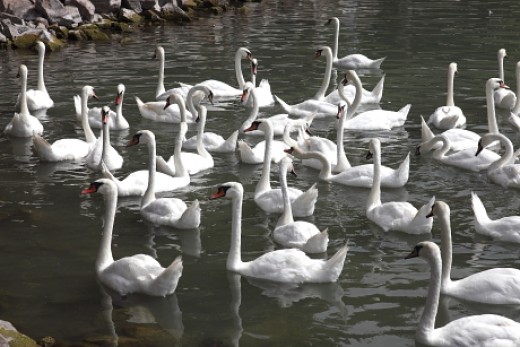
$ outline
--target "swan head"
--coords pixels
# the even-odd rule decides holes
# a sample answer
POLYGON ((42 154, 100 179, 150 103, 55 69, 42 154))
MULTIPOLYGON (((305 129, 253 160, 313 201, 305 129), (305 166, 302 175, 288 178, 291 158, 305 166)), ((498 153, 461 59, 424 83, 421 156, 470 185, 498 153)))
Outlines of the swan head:
POLYGON ((152 57, 152 59, 155 59, 159 57, 164 57, 164 48, 161 46, 157 46, 152 57))
POLYGON ((278 162, 280 172, 290 173, 294 176, 296 177, 297 175, 296 171, 294 170, 293 161, 290 157, 286 156, 285 156, 278 162))
POLYGON ((497 140, 501 142, 509 141, 510 143, 510 140, 502 134, 487 133, 480 138, 478 144, 477 151, 475 155, 476 156, 478 156, 482 151, 484 149, 492 143, 497 140))
POLYGON ((110 114, 110 108, 106 105, 102 107, 101 118, 102 116, 102 123, 104 124, 108 124, 110 117, 109 112, 110 114))
POLYGON ((376 155, 380 153, 380 140, 377 138, 372 138, 369 143, 369 147, 368 145, 369 150, 366 156, 366 158, 367 160, 372 159, 374 155, 376 155))
POLYGON ((293 146, 288 149, 284 149, 284 152, 294 156, 295 157, 301 159, 306 159, 307 157, 308 152, 307 152, 300 147, 298 146, 293 146))
POLYGON ((315 51, 314 58, 316 59, 320 58, 323 55, 332 56, 332 52, 329 46, 321 46, 315 51))
POLYGON ((417 244, 414 248, 404 259, 409 259, 418 257, 424 259, 430 263, 431 263, 433 259, 437 258, 438 260, 441 256, 439 246, 433 242, 429 241, 424 241, 417 244))
POLYGON ((332 17, 330 18, 329 18, 325 24, 326 25, 330 25, 332 23, 336 24, 334 25, 339 25, 339 19, 336 17, 332 17))
POLYGON ((426 218, 430 218, 434 216, 438 217, 444 215, 444 214, 449 216, 450 214, 450 210, 449 206, 446 202, 437 200, 432 206, 430 213, 426 215, 426 218))
POLYGON ((257 75, 258 69, 258 60, 256 58, 252 58, 254 59, 251 59, 251 73, 255 75, 257 75))
POLYGON ((178 108, 185 108, 185 104, 183 98, 179 95, 175 93, 171 93, 173 94, 170 94, 166 100, 166 101, 165 105, 163 109, 165 109, 169 107, 171 105, 175 103, 176 104, 180 107, 178 108))
POLYGON ((453 72, 454 74, 458 72, 458 68, 457 63, 453 62, 449 64, 449 71, 453 72))
POLYGON ((504 48, 502 48, 498 50, 497 55, 498 59, 500 60, 506 57, 507 56, 506 51, 504 48))
POLYGON ((116 106, 122 103, 123 97, 125 92, 125 88, 124 84, 118 84, 117 89, 117 94, 114 102, 116 106))
POLYGON ((257 130, 264 131, 262 132, 267 133, 272 130, 271 124, 269 120, 267 119, 262 119, 254 121, 253 121, 249 127, 242 131, 247 132, 257 130))
POLYGON ((239 197, 243 195, 243 187, 241 183, 235 182, 227 182, 217 187, 217 192, 213 194, 211 194, 210 199, 213 199, 212 200, 224 197, 232 198, 239 197))
POLYGON ((115 184, 111 179, 103 178, 90 183, 89 187, 82 190, 80 194, 91 194, 97 192, 101 193, 102 194, 111 193, 117 191, 117 188, 115 184))
POLYGON ((36 40, 36 49, 38 52, 39 53, 43 52, 44 54, 45 50, 45 45, 42 41, 38 40, 37 42, 36 40))
POLYGON ((250 50, 244 47, 241 47, 236 51, 240 54, 241 58, 241 59, 245 59, 249 60, 253 59, 253 56, 250 50))
POLYGON ((126 147, 131 147, 141 143, 145 144, 151 141, 155 141, 155 138, 154 133, 148 130, 140 130, 134 134, 127 144, 126 147))
POLYGON ((82 95, 86 98, 91 97, 95 99, 98 99, 97 95, 96 95, 94 87, 93 87, 89 85, 85 85, 82 89, 82 95))
POLYGON ((23 64, 20 64, 16 78, 22 78, 27 79, 28 69, 27 71, 27 66, 23 64))
POLYGON ((489 78, 486 83, 486 89, 495 90, 499 88, 502 88, 509 89, 511 88, 507 85, 505 83, 502 79, 498 78, 489 78))
POLYGON ((347 70, 345 73, 344 77, 341 82, 342 82, 343 86, 345 86, 348 84, 352 84, 353 86, 358 79, 359 81, 359 77, 355 70, 347 70))

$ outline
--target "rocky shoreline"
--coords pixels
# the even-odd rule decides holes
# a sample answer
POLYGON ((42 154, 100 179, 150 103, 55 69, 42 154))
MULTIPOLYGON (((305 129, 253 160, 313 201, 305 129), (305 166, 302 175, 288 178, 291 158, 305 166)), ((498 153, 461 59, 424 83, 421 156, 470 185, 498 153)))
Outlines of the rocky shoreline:
POLYGON ((0 0, 0 47, 6 48, 31 49, 37 40, 42 41, 50 51, 58 50, 69 41, 110 41, 112 34, 130 33, 140 27, 154 25, 162 25, 169 22, 179 24, 188 23, 202 16, 221 14, 231 8, 238 8, 242 11, 247 12, 249 7, 244 6, 244 0, 0 0))

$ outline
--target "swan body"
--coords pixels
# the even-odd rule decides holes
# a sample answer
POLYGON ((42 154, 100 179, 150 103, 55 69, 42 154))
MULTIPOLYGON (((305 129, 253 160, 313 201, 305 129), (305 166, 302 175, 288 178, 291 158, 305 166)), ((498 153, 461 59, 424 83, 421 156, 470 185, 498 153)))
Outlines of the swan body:
MULTIPOLYGON (((476 193, 472 192, 471 197, 472 208, 474 216, 474 223, 476 232, 480 234, 488 236, 498 241, 520 243, 520 231, 518 227, 520 220, 520 216, 508 216, 493 220, 489 217, 484 205, 476 193)), ((517 293, 514 298, 520 304, 520 293, 517 293)), ((520 290, 520 283, 515 288, 520 290)), ((520 275, 516 277, 520 279, 520 275)))
POLYGON ((108 179, 100 179, 90 184, 89 188, 83 190, 81 194, 87 194, 98 192, 104 195, 106 204, 105 211, 103 234, 96 262, 96 272, 99 279, 103 284, 122 295, 138 293, 154 296, 165 296, 174 293, 182 273, 183 267, 181 257, 177 257, 167 268, 163 268, 157 260, 148 255, 140 254, 129 256, 114 260, 111 249, 112 237, 114 223, 117 204, 117 189, 114 183, 108 179))
MULTIPOLYGON (((255 189, 254 198, 255 203, 264 211, 268 213, 282 213, 284 209, 282 189, 271 189, 270 180, 271 156, 272 131, 268 119, 262 119, 252 123, 251 130, 257 129, 262 130, 265 134, 266 139, 265 141, 264 160, 261 177, 255 189)), ((314 183, 306 192, 293 188, 288 188, 287 191, 291 204, 294 215, 300 217, 305 217, 313 214, 318 195, 318 191, 314 183)), ((285 156, 283 149, 282 152, 285 156)))
POLYGON ((367 200, 366 214, 367 218, 379 226, 385 231, 400 231, 411 234, 421 234, 430 233, 433 225, 432 220, 425 217, 430 212, 436 197, 432 197, 430 201, 421 207, 419 210, 411 204, 407 202, 391 202, 381 203, 381 168, 380 141, 376 138, 372 138, 369 144, 369 155, 367 157, 373 156, 374 160, 374 165, 373 184, 367 200))
MULTIPOLYGON (((496 89, 493 95, 495 104, 498 108, 511 110, 515 107, 517 97, 514 92, 508 89, 496 89)), ((504 71, 503 62, 507 54, 505 48, 500 48, 497 54, 499 69, 499 78, 503 81, 505 81, 504 75, 504 71)))
MULTIPOLYGON (((339 83, 338 90, 340 95, 344 95, 342 88, 348 83, 353 83, 356 89, 356 95, 352 103, 349 108, 344 125, 344 129, 351 130, 374 131, 385 130, 389 130, 395 127, 402 127, 406 121, 411 105, 407 104, 398 111, 378 110, 371 110, 360 113, 355 116, 354 115, 360 104, 362 96, 362 85, 357 73, 353 70, 348 70, 345 74, 344 79, 339 83)), ((344 101, 348 101, 346 97, 344 101)))
POLYGON ((381 64, 387 58, 385 57, 374 60, 369 58, 362 54, 351 54, 339 59, 338 58, 339 25, 340 25, 339 19, 336 17, 332 17, 327 21, 327 25, 333 23, 335 31, 333 51, 333 66, 338 69, 345 70, 368 69, 380 69, 381 64))
POLYGON ((148 181, 147 188, 141 200, 141 205, 140 210, 143 218, 157 225, 164 225, 174 227, 181 229, 190 229, 197 228, 200 224, 200 208, 198 200, 195 200, 189 208, 185 202, 177 198, 162 198, 156 199, 155 192, 156 165, 152 151, 155 153, 155 136, 151 131, 143 130, 138 132, 132 137, 131 145, 142 143, 146 144, 151 143, 148 147, 149 149, 149 160, 148 181))
POLYGON ((102 112, 103 122, 104 126, 101 135, 91 149, 85 160, 86 166, 93 170, 102 171, 102 161, 110 171, 121 169, 124 159, 110 143, 109 126, 108 127, 109 117, 109 110, 108 106, 104 106, 102 112))
MULTIPOLYGON (((249 49, 243 47, 241 47, 236 50, 234 62, 235 62, 235 71, 236 77, 238 84, 238 89, 224 82, 217 80, 210 79, 197 84, 205 85, 213 91, 215 98, 220 99, 227 99, 239 97, 242 93, 243 86, 245 82, 242 71, 241 64, 242 59, 252 60, 252 54, 249 49)), ((191 88, 192 86, 187 84, 181 83, 181 86, 191 88)))
MULTIPOLYGON (((27 105, 30 112, 49 109, 53 107, 54 103, 45 87, 43 70, 44 68, 45 46, 41 41, 36 41, 36 48, 38 52, 38 76, 37 89, 30 89, 26 91, 27 105)), ((16 106, 15 106, 17 110, 20 110, 21 104, 21 94, 19 94, 16 106)))
MULTIPOLYGON (((154 121, 158 122, 169 123, 177 123, 181 122, 181 114, 182 110, 177 106, 173 104, 171 105, 166 101, 156 101, 148 102, 144 103, 139 97, 135 96, 135 99, 140 113, 143 118, 154 121)), ((194 119, 190 112, 186 116, 186 121, 191 123, 194 122, 194 119)))
MULTIPOLYGON (((252 148, 246 141, 242 140, 238 140, 237 144, 241 162, 248 164, 260 164, 264 163, 264 156, 266 145, 267 145, 265 140, 258 143, 252 148)), ((273 140, 271 145, 272 147, 271 160, 275 162, 279 162, 285 155, 284 151, 286 147, 284 143, 280 141, 275 141, 273 140)))
POLYGON ((29 113, 26 90, 27 86, 27 67, 22 64, 19 67, 18 75, 21 79, 21 90, 19 98, 20 102, 20 111, 15 113, 12 119, 6 126, 4 130, 5 134, 12 137, 31 137, 34 135, 41 135, 43 132, 43 126, 38 119, 29 113))
POLYGON ((266 253, 255 259, 244 263, 241 258, 241 228, 243 189, 242 185, 237 182, 227 182, 219 187, 217 193, 210 195, 212 199, 227 197, 232 199, 232 231, 230 249, 227 260, 226 266, 229 271, 233 271, 245 276, 278 282, 289 283, 318 283, 335 282, 341 274, 348 249, 347 245, 341 247, 329 260, 315 259, 310 258, 302 251, 294 248, 288 249, 277 250, 266 253))
POLYGON ((493 182, 500 185, 504 188, 515 188, 520 189, 520 164, 514 164, 514 159, 513 146, 510 140, 504 135, 499 133, 495 134, 488 133, 479 140, 476 155, 480 155, 483 149, 492 143, 498 140, 505 149, 505 153, 498 159, 489 165, 487 169, 487 177, 493 182))
POLYGON ((475 156, 475 148, 468 148, 447 154, 451 147, 450 141, 443 135, 437 135, 428 141, 419 145, 416 149, 416 155, 428 152, 435 147, 438 142, 442 143, 442 147, 435 149, 433 154, 433 158, 438 161, 447 165, 470 171, 477 172, 487 169, 490 164, 500 158, 498 154, 485 148, 478 156, 475 156))
MULTIPOLYGON (((122 113, 122 104, 126 87, 125 89, 124 83, 117 86, 117 92, 116 97, 114 103, 116 106, 116 112, 109 110, 109 117, 110 117, 108 125, 111 130, 124 130, 130 127, 128 122, 122 113)), ((102 115, 102 107, 87 108, 87 115, 89 124, 91 128, 99 129, 103 129, 102 115)), ((76 94, 73 98, 75 107, 76 115, 77 118, 80 122, 82 119, 82 114, 81 97, 76 94)))
POLYGON ((439 248, 434 242, 426 241, 416 245, 414 249, 405 259, 420 257, 429 263, 431 270, 430 283, 425 306, 416 331, 416 341, 429 346, 446 347, 495 347, 516 346, 520 345, 520 323, 499 315, 489 314, 466 316, 450 322, 443 327, 435 328, 435 320, 438 309, 441 286, 441 256, 439 248))
POLYGON ((305 221, 294 221, 292 212, 292 208, 289 196, 287 184, 287 172, 295 173, 292 164, 292 160, 288 157, 284 157, 279 163, 279 167, 280 185, 282 192, 284 207, 283 213, 279 218, 276 226, 273 232, 273 239, 279 244, 287 248, 297 248, 302 250, 307 253, 322 253, 326 251, 329 239, 327 230, 321 231, 312 223, 305 221))
POLYGON ((428 122, 433 124, 437 129, 442 129, 460 128, 466 126, 466 119, 460 107, 456 106, 454 102, 453 92, 455 75, 457 71, 457 64, 453 62, 449 64, 448 75, 448 84, 446 105, 438 107, 429 118, 428 122))
MULTIPOLYGON (((254 57, 251 61, 251 70, 252 74, 251 78, 251 82, 257 91, 257 100, 259 107, 263 107, 273 105, 275 102, 274 98, 272 94, 270 85, 267 79, 262 79, 257 87, 256 84, 256 77, 258 70, 258 61, 254 57)), ((243 88, 244 90, 244 85, 243 88)))
POLYGON ((183 86, 177 87, 166 90, 164 84, 164 76, 165 58, 165 54, 163 46, 157 46, 154 52, 153 59, 159 59, 159 67, 158 82, 156 90, 156 101, 165 101, 170 94, 175 93, 181 96, 185 99, 190 88, 183 86))

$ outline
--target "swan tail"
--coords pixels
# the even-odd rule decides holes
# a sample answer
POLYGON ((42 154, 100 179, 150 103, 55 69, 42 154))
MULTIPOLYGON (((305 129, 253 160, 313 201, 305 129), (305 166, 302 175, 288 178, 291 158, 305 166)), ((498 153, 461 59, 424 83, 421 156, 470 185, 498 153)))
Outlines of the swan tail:
POLYGON ((179 81, 180 82, 176 82, 178 83, 180 87, 185 88, 191 89, 193 86, 194 85, 190 85, 179 81))
POLYGON ((174 177, 175 175, 175 170, 165 161, 163 157, 158 155, 156 158, 156 163, 157 171, 168 175, 174 177))
POLYGON ((326 271, 325 272, 327 275, 325 279, 326 281, 333 282, 337 280, 343 269, 345 260, 349 249, 348 242, 344 246, 339 249, 330 259, 325 262, 325 267, 326 271))
POLYGON ((380 102, 382 98, 383 91, 385 78, 385 75, 383 75, 379 82, 376 85, 373 89, 372 92, 372 94, 376 102, 376 103, 380 103, 380 102))
POLYGON ((471 201, 475 222, 477 224, 483 224, 490 221, 490 219, 488 216, 486 209, 481 200, 476 193, 472 192, 471 193, 471 201))
POLYGON ((184 211, 176 226, 177 228, 184 229, 193 229, 199 227, 201 219, 201 211, 200 204, 198 200, 194 200, 190 206, 184 211))
POLYGON ((447 116, 442 119, 439 123, 439 128, 444 129, 452 129, 457 127, 457 124, 459 120, 459 116, 457 115, 453 115, 451 116, 447 116))
POLYGON ((398 113, 403 114, 405 121, 407 117, 411 107, 411 104, 408 104, 406 105, 399 110, 398 113))
POLYGON ((79 122, 81 119, 81 97, 78 95, 74 95, 73 98, 74 105, 75 109, 76 118, 79 122))
POLYGON ((50 143, 38 134, 34 133, 33 136, 33 146, 36 153, 40 160, 49 162, 56 161, 53 159, 55 159, 52 151, 52 147, 50 143))
POLYGON ((410 153, 408 153, 404 160, 401 163, 396 171, 397 173, 397 177, 398 187, 403 187, 407 182, 409 178, 410 155, 410 153))
POLYGON ((234 152, 237 146, 237 142, 239 133, 239 130, 235 130, 225 141, 222 145, 221 148, 225 149, 228 152, 234 152))
POLYGON ((147 288, 146 293, 157 296, 165 296, 174 293, 177 287, 179 280, 182 275, 183 267, 182 257, 178 256, 166 269, 149 284, 149 288, 147 288))
POLYGON ((273 96, 277 103, 279 103, 282 108, 283 108, 285 112, 290 114, 291 108, 288 104, 276 95, 273 95, 273 96))
POLYGON ((418 234, 424 233, 431 230, 432 224, 433 223, 431 218, 427 218, 427 215, 430 213, 435 202, 435 195, 430 200, 430 201, 423 205, 417 212, 413 220, 410 225, 414 228, 415 232, 418 234))
POLYGON ((435 135, 431 130, 430 128, 424 119, 422 115, 421 116, 421 134, 422 142, 424 142, 428 141, 434 137, 435 135))
POLYGON ((304 217, 309 216, 313 214, 318 195, 317 183, 314 183, 309 189, 297 197, 291 204, 293 212, 296 217, 304 217))
POLYGON ((379 69, 381 69, 381 65, 384 61, 386 59, 386 55, 385 57, 380 58, 373 61, 371 65, 372 65, 372 68, 379 69))
POLYGON ((248 164, 257 164, 260 162, 257 162, 253 159, 251 159, 256 157, 255 154, 250 146, 245 141, 241 140, 239 140, 237 144, 238 144, 238 148, 240 156, 241 161, 248 164))
POLYGON ((303 251, 307 253, 321 253, 326 252, 329 240, 328 228, 310 237, 302 248, 303 251))

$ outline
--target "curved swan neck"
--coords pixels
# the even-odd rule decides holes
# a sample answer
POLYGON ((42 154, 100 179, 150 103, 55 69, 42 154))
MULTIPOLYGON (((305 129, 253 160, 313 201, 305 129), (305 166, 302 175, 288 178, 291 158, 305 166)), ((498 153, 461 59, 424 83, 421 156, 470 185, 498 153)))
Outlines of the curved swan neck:
POLYGON ((250 95, 249 97, 252 98, 252 107, 250 113, 248 117, 243 123, 241 128, 241 132, 242 131, 248 127, 257 117, 259 112, 258 93, 255 87, 251 87, 249 91, 250 95))
POLYGON ((450 211, 443 208, 441 213, 438 216, 440 224, 441 230, 441 237, 442 271, 442 284, 445 285, 451 282, 452 251, 452 241, 451 230, 450 215, 450 211))
POLYGON ((146 191, 141 200, 141 209, 156 199, 155 192, 156 167, 156 143, 154 134, 150 132, 149 137, 147 144, 148 154, 148 183, 146 191))
POLYGON ((110 189, 104 194, 105 206, 104 223, 103 232, 96 262, 96 269, 97 273, 99 273, 110 264, 114 262, 114 261, 111 249, 112 237, 114 223, 116 210, 117 206, 117 189, 113 188, 115 189, 110 189))
POLYGON ((437 313, 439 302, 441 283, 441 263, 440 254, 438 251, 431 254, 427 259, 431 269, 430 283, 429 286, 425 306, 417 327, 416 336, 422 336, 422 341, 426 341, 430 339, 431 335, 435 328, 435 320, 437 313))
POLYGON ((322 53, 324 53, 326 57, 326 64, 325 73, 322 80, 322 83, 319 90, 318 91, 315 95, 313 99, 318 100, 319 100, 323 99, 330 83, 331 74, 332 70, 332 52, 330 48, 328 47, 322 47, 322 53))
POLYGON ((331 164, 329 159, 324 155, 320 152, 316 151, 308 152, 299 150, 301 151, 298 155, 297 157, 301 159, 311 159, 311 158, 319 160, 322 165, 322 167, 318 175, 318 176, 321 180, 328 181, 333 177, 331 173, 331 164))
MULTIPOLYGON (((354 115, 358 108, 361 102, 363 90, 362 83, 359 77, 355 71, 351 70, 349 74, 355 88, 355 95, 352 104, 349 104, 348 100, 344 92, 344 87, 340 86, 338 89, 338 91, 343 100, 346 101, 349 105, 346 117, 346 119, 350 119, 354 115)), ((344 83, 339 83, 341 85, 344 83)))
MULTIPOLYGON (((516 68, 515 70, 516 80, 516 84, 517 88, 516 93, 517 96, 520 96, 520 62, 517 62, 516 68)), ((520 97, 517 97, 515 105, 512 111, 511 112, 516 115, 518 115, 520 112, 520 97)))
POLYGON ((236 270, 242 262, 241 257, 241 231, 242 209, 243 191, 237 191, 232 199, 232 232, 231 239, 230 248, 227 260, 227 270, 236 270))
POLYGON ((21 82, 20 99, 20 112, 19 114, 25 117, 25 116, 30 115, 30 114, 27 103, 27 80, 28 74, 27 69, 25 66, 21 66, 19 71, 20 71, 21 82))
POLYGON ((37 48, 38 46, 38 74, 37 89, 41 91, 47 93, 47 91, 44 82, 44 74, 43 76, 44 65, 45 47, 43 43, 39 42, 37 48))
POLYGON ((207 114, 207 110, 205 106, 199 105, 199 123, 197 131, 197 145, 196 143, 197 152, 199 155, 205 158, 211 158, 210 154, 206 149, 203 142, 203 137, 204 133, 207 114))
POLYGON ((342 110, 339 118, 337 122, 337 137, 336 141, 337 151, 337 164, 335 170, 337 172, 341 172, 348 168, 352 167, 351 166, 345 153, 343 141, 344 141, 344 123, 346 116, 344 110, 342 110))
POLYGON ((494 98, 494 92, 493 83, 489 79, 486 85, 486 107, 487 111, 488 131, 491 133, 498 134, 499 132, 496 118, 494 98))
POLYGON ((175 141, 174 155, 175 177, 184 177, 188 175, 187 169, 185 167, 183 163, 181 149, 183 140, 188 128, 187 122, 180 122, 179 125, 179 131, 175 141))
POLYGON ((285 125, 283 135, 283 140, 285 144, 291 147, 294 147, 298 145, 297 141, 291 138, 290 134, 292 130, 295 126, 300 126, 296 124, 295 121, 290 121, 285 125))
POLYGON ((89 124, 88 117, 88 105, 87 107, 88 99, 88 87, 84 87, 82 90, 81 97, 81 119, 82 127, 84 131, 86 140, 86 142, 90 144, 95 142, 96 141, 96 137, 91 128, 89 124))
POLYGON ((159 60, 159 70, 158 83, 156 91, 156 97, 164 93, 165 93, 164 78, 165 59, 165 55, 164 50, 162 47, 157 47, 156 50, 156 54, 159 60))
POLYGON ((264 158, 262 170, 261 177, 256 187, 255 191, 255 195, 261 192, 266 191, 271 189, 270 181, 271 159, 271 154, 272 150, 271 147, 273 139, 274 134, 271 126, 268 120, 265 120, 261 123, 265 124, 263 128, 265 139, 265 143, 264 158))
POLYGON ((123 101, 124 97, 124 93, 123 91, 120 95, 119 103, 116 106, 116 119, 119 120, 123 117, 122 110, 123 101))
POLYGON ((193 101, 196 92, 202 92, 207 96, 209 93, 209 89, 206 87, 202 85, 196 85, 192 87, 191 87, 188 92, 186 98, 186 104, 187 108, 190 112, 192 115, 192 119, 196 119, 198 115, 198 111, 194 104, 194 99, 193 101))
POLYGON ((294 222, 291 203, 288 192, 287 183, 287 179, 288 165, 285 158, 280 162, 279 169, 279 173, 280 187, 282 192, 283 202, 284 209, 282 215, 278 218, 277 226, 285 225, 294 222))
POLYGON ((447 96, 446 105, 449 106, 455 106, 454 99, 454 81, 456 70, 456 65, 453 64, 455 63, 451 63, 448 70, 448 77, 447 96))
POLYGON ((447 154, 450 149, 451 145, 449 141, 445 137, 440 135, 436 135, 435 137, 428 141, 426 146, 426 150, 430 150, 434 147, 436 143, 441 142, 442 146, 434 151, 433 156, 437 160, 441 161, 445 158, 446 152, 447 154))
POLYGON ((243 75, 241 63, 242 56, 244 49, 240 48, 236 51, 235 56, 235 60, 234 65, 235 63, 235 69, 236 77, 238 84, 238 85, 241 90, 244 86, 245 82, 243 75))
POLYGON ((371 210, 375 206, 381 204, 380 195, 381 197, 381 191, 380 187, 381 181, 381 160, 380 143, 375 140, 371 141, 375 144, 373 147, 373 166, 374 164, 373 173, 373 182, 367 201, 367 210, 371 210))
POLYGON ((513 146, 511 141, 506 137, 502 134, 491 134, 490 137, 494 140, 498 140, 504 146, 505 150, 503 155, 497 160, 489 165, 488 172, 495 170, 511 162, 513 155, 513 146))
MULTIPOLYGON (((109 127, 108 122, 103 122, 102 133, 102 150, 101 159, 102 161, 106 161, 106 157, 110 143, 109 127)), ((99 165, 101 168, 101 161, 99 165)))

